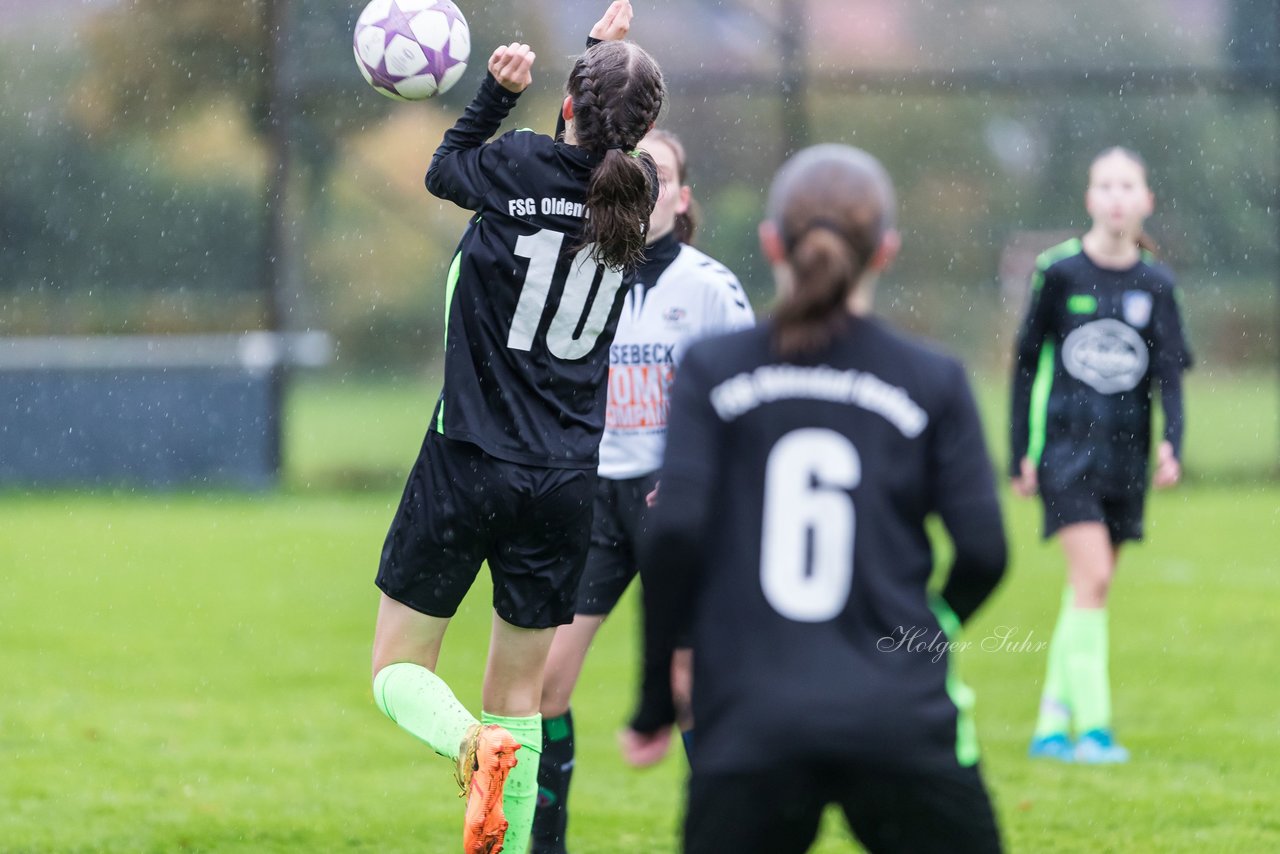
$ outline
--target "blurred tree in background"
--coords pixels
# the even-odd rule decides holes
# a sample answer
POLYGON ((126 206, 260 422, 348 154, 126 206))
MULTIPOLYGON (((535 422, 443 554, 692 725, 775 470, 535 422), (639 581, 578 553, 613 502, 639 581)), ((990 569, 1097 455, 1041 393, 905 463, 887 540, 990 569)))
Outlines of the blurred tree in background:
MULTIPOLYGON (((420 297, 426 269, 447 250, 420 235, 426 198, 420 182, 432 148, 445 127, 438 112, 460 110, 473 86, 465 84, 426 108, 401 106, 398 117, 414 116, 424 144, 407 153, 404 141, 416 128, 399 127, 385 151, 343 150, 355 136, 381 137, 394 104, 367 88, 351 61, 350 36, 359 7, 339 0, 246 0, 137 0, 106 9, 83 22, 83 46, 57 43, 62 55, 41 52, 45 67, 16 66, 27 79, 56 78, 67 102, 45 109, 34 134, 32 113, 20 110, 21 91, 2 103, 27 149, 10 153, 15 164, 39 161, 47 167, 30 176, 24 205, 6 205, 12 246, 21 246, 26 265, 0 255, 0 280, 21 297, 32 290, 70 297, 109 290, 120 311, 89 311, 77 328, 172 329, 269 325, 274 312, 264 279, 277 256, 296 256, 285 275, 290 325, 338 326, 359 340, 355 349, 377 348, 367 357, 381 360, 389 328, 420 332, 436 312, 425 300, 397 313, 377 310, 386 275, 394 294, 412 282, 420 297), (73 253, 73 264, 59 262, 57 246, 77 238, 94 249, 73 253), (130 194, 94 190, 118 174, 130 194), (381 172, 411 179, 415 205, 405 206, 409 189, 381 172), (93 170, 91 178, 64 167, 71 160, 93 170), (117 222, 110 236, 83 224, 117 222), (51 137, 73 151, 58 155, 47 145, 51 137), (34 224, 47 239, 42 244, 24 232, 34 224), (41 197, 52 191, 54 202, 46 214, 41 197), (275 219, 284 220, 284 234, 272 233, 275 219), (371 300, 346 293, 361 288, 371 300), (344 156, 351 162, 334 175, 344 156), (386 266, 368 263, 375 254, 386 266)), ((499 21, 509 18, 509 2, 495 2, 467 12, 477 26, 476 57, 488 56, 499 21)), ((18 298, 11 327, 28 306, 26 325, 36 331, 58 326, 46 303, 18 298)))
MULTIPOLYGON (((1215 84, 1233 65, 1255 69, 1275 60, 1275 3, 1249 0, 1027 2, 826 0, 664 0, 639 9, 633 36, 663 63, 672 91, 662 122, 686 139, 695 189, 706 213, 702 246, 739 272, 762 308, 772 287, 753 243, 768 179, 797 136, 858 144, 881 157, 898 184, 906 242, 901 260, 882 285, 881 306, 904 326, 935 335, 970 357, 1003 358, 1010 314, 996 279, 1001 250, 1019 232, 1086 228, 1082 197, 1088 161, 1104 146, 1127 144, 1147 157, 1159 206, 1150 227, 1183 283, 1196 345, 1226 362, 1275 360, 1276 188, 1280 180, 1277 118, 1270 96, 1215 84), (1204 81, 1164 90, 1152 82, 1167 68, 1204 69, 1204 81), (1109 89, 1079 83, 1081 69, 1102 70, 1132 82, 1109 89), (1026 85, 967 86, 966 75, 1025 75, 1026 85), (930 83, 931 69, 962 81, 930 83)), ((343 360, 382 370, 420 365, 438 358, 444 271, 467 214, 426 195, 421 180, 434 146, 474 91, 491 47, 518 37, 539 48, 535 83, 509 124, 549 131, 567 67, 603 0, 462 2, 474 36, 471 70, 454 91, 422 105, 393 104, 366 87, 351 61, 350 32, 361 3, 297 0, 279 30, 268 27, 274 0, 103 0, 90 8, 57 0, 26 42, 6 35, 0 60, 0 333, 260 328, 271 313, 260 288, 273 164, 268 88, 269 52, 276 45, 292 159, 286 174, 300 323, 336 331, 343 360)))

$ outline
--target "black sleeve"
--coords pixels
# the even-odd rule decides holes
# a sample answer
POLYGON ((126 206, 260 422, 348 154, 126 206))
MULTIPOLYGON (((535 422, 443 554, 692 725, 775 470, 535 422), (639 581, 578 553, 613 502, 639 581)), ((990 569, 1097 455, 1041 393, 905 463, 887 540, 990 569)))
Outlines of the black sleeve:
POLYGON ((698 576, 705 564, 703 548, 711 507, 711 497, 716 475, 719 421, 709 402, 708 383, 702 381, 695 348, 685 355, 673 386, 666 449, 658 489, 658 500, 650 515, 647 535, 640 541, 639 560, 644 606, 644 655, 640 701, 629 725, 638 732, 649 733, 675 722, 675 712, 671 694, 670 665, 673 650, 689 624, 698 590, 698 576))
POLYGON ((1160 377, 1160 390, 1161 404, 1164 415, 1164 439, 1171 444, 1175 458, 1180 460, 1184 430, 1184 414, 1181 372, 1172 372, 1160 377))
POLYGON ((954 545, 955 556, 942 594, 943 598, 962 623, 966 622, 995 589, 1002 577, 1007 563, 1007 548, 992 466, 987 451, 980 420, 963 366, 953 361, 948 386, 952 391, 947 405, 939 412, 932 437, 930 468, 933 478, 933 503, 954 545))
POLYGON ((491 74, 486 74, 476 95, 455 125, 445 133, 443 140, 435 152, 426 175, 426 187, 432 194, 469 210, 477 210, 490 187, 486 159, 492 157, 492 146, 484 144, 495 133, 520 96, 503 88, 491 74))
POLYGON ((1030 421, 1029 416, 1033 387, 1037 373, 1044 340, 1050 332, 1054 318, 1057 288, 1056 279, 1045 270, 1038 268, 1033 275, 1029 308, 1018 334, 1015 351, 1011 398, 1009 475, 1016 478, 1020 473, 1021 460, 1028 454, 1030 421))
POLYGON ((1193 359, 1185 338, 1177 301, 1173 288, 1162 290, 1156 294, 1152 325, 1154 374, 1159 382, 1161 403, 1164 414, 1164 439, 1173 446, 1175 457, 1180 459, 1184 427, 1184 417, 1182 387, 1182 373, 1191 367, 1193 359))
MULTIPOLYGON (((562 110, 557 115, 556 129, 553 138, 558 141, 562 141, 566 125, 562 110)), ((594 46, 603 42, 603 40, 588 36, 586 40, 586 48, 589 49, 594 46)))

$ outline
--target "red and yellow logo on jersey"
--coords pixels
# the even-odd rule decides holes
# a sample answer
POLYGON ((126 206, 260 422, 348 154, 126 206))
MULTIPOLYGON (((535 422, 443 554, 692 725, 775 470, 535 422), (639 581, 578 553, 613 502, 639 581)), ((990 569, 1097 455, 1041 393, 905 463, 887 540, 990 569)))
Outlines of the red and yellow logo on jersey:
POLYGON ((606 414, 606 428, 612 430, 665 430, 667 422, 668 393, 674 374, 674 364, 613 365, 609 372, 608 404, 606 414))

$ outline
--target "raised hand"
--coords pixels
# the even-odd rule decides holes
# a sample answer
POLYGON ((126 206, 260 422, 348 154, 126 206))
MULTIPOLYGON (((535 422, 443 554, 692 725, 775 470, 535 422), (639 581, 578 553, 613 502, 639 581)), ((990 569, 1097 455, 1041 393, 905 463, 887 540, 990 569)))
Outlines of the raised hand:
POLYGON ((599 21, 594 25, 589 34, 591 38, 599 39, 604 41, 624 39, 629 31, 631 21, 634 13, 629 0, 614 0, 599 21))
POLYGON ((509 45, 498 47, 491 56, 488 65, 488 70, 502 87, 514 93, 520 93, 532 83, 531 71, 536 55, 527 44, 514 42, 509 45))

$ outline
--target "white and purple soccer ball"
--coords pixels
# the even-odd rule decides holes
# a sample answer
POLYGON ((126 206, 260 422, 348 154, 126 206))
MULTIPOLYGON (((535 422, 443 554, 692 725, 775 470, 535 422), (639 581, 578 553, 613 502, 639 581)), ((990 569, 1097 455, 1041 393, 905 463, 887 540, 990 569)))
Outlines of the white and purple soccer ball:
POLYGON ((372 0, 358 18, 354 33, 354 51, 357 64, 364 78, 380 93, 396 100, 421 100, 446 91, 458 81, 464 72, 470 52, 469 26, 461 13, 451 0, 372 0))

